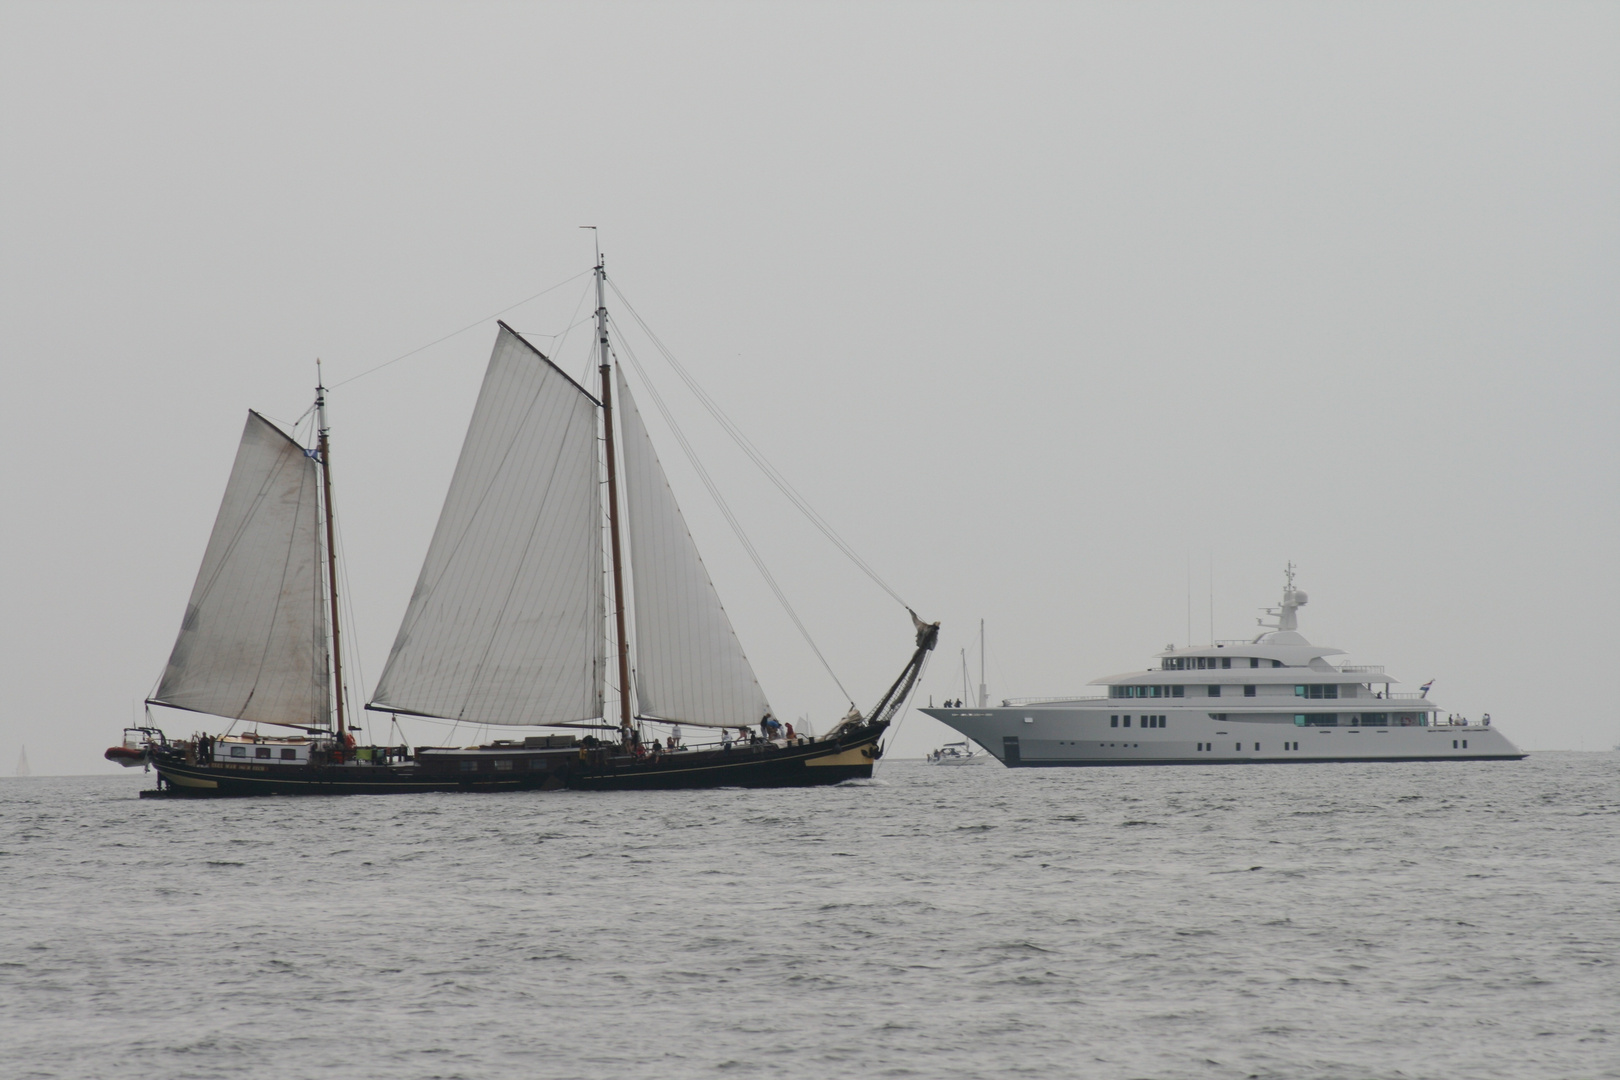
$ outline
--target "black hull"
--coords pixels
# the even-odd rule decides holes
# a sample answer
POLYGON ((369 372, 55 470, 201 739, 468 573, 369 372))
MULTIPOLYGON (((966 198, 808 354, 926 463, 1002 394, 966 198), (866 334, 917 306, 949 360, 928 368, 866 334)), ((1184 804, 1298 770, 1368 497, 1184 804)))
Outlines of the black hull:
POLYGON ((567 787, 583 790, 656 790, 725 787, 752 787, 759 788, 824 786, 849 780, 870 778, 880 751, 876 745, 885 725, 873 725, 860 736, 832 745, 824 743, 788 747, 739 745, 728 751, 704 752, 701 760, 687 761, 684 754, 629 765, 583 766, 571 775, 567 787))
POLYGON ((141 793, 143 797, 208 798, 283 795, 335 795, 548 790, 656 790, 731 787, 766 788, 822 786, 871 777, 886 723, 870 724, 836 741, 817 741, 799 745, 738 745, 729 750, 704 750, 639 760, 605 750, 529 753, 513 750, 509 757, 523 762, 523 771, 461 773, 461 762, 476 759, 487 765, 490 754, 433 753, 430 763, 372 766, 368 764, 282 766, 273 764, 188 762, 178 753, 153 754, 160 787, 141 793))
POLYGON ((555 790, 564 785, 544 777, 524 776, 508 780, 460 780, 418 774, 413 766, 374 768, 335 766, 310 766, 257 773, 224 765, 154 762, 161 783, 157 789, 142 791, 140 797, 205 798, 304 795, 404 794, 429 792, 476 791, 555 790))

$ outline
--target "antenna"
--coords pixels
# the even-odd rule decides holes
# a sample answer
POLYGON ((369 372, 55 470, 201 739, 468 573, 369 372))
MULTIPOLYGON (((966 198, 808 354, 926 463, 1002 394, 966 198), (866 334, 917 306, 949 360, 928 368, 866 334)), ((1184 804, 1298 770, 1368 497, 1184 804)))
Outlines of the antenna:
POLYGON ((984 621, 981 617, 980 636, 980 678, 978 700, 978 705, 981 709, 987 707, 988 698, 985 677, 985 626, 984 621))
POLYGON ((1186 635, 1187 647, 1191 649, 1192 621, 1191 578, 1191 557, 1189 551, 1187 557, 1187 591, 1186 610, 1187 630, 1186 635))
POLYGON ((1213 583, 1213 556, 1212 551, 1209 555, 1209 633, 1211 647, 1215 642, 1214 594, 1213 583))

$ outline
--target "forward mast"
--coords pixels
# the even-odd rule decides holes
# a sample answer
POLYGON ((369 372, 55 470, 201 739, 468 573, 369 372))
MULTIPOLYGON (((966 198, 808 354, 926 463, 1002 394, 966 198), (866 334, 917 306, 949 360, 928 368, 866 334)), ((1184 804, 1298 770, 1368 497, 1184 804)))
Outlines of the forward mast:
POLYGON ((327 555, 328 595, 330 607, 332 660, 335 700, 336 733, 340 741, 346 732, 346 722, 344 702, 344 685, 341 662, 337 559, 332 480, 330 470, 330 447, 328 426, 325 408, 325 388, 320 373, 320 362, 317 358, 316 418, 317 430, 317 463, 321 472, 327 555))

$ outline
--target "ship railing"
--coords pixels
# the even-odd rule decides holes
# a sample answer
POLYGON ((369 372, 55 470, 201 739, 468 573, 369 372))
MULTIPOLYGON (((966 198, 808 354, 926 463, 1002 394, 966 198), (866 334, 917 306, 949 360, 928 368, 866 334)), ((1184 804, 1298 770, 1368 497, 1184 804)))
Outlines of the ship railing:
POLYGON ((1002 700, 1002 707, 1020 707, 1034 705, 1072 702, 1109 700, 1106 695, 1062 695, 1064 696, 1010 698, 1002 700))
POLYGON ((1437 716, 1432 719, 1429 726, 1434 727, 1465 728, 1488 728, 1492 726, 1489 713, 1485 713, 1480 720, 1474 720, 1460 715, 1452 716, 1442 719, 1437 716))
POLYGON ((1343 673, 1364 674, 1385 674, 1385 665, 1343 665, 1338 670, 1343 673))
POLYGON ((1392 692, 1383 696, 1388 699, 1421 700, 1426 700, 1426 696, 1422 693, 1418 692, 1392 692))

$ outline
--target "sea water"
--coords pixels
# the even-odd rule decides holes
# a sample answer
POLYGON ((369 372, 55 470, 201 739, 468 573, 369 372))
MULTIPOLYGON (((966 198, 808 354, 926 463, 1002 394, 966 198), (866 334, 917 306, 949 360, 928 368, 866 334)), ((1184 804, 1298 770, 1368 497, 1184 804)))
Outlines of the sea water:
POLYGON ((376 796, 196 802, 137 800, 143 775, 0 781, 0 1073, 8 1077, 278 1078, 1061 1077, 1620 1077, 1620 754, 1535 754, 1528 761, 1009 770, 992 761, 961 768, 888 760, 875 780, 816 790, 376 796))

